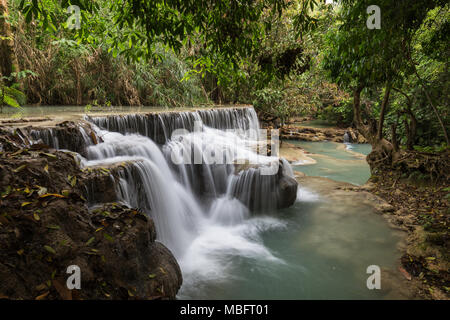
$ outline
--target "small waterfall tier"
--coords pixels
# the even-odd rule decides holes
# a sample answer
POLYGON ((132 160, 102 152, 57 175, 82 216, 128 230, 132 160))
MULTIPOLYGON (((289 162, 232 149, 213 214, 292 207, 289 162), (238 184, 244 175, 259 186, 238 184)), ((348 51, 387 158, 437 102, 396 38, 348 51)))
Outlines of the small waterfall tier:
POLYGON ((28 127, 24 129, 35 143, 43 143, 54 149, 63 149, 79 153, 85 156, 86 148, 89 146, 102 142, 101 137, 97 136, 95 131, 92 128, 90 123, 83 121, 74 122, 70 121, 66 121, 58 124, 52 127, 48 127, 44 128, 40 127, 28 127))
POLYGON ((150 138, 158 144, 164 144, 169 140, 173 132, 177 129, 185 129, 190 132, 194 131, 196 121, 211 128, 223 130, 230 129, 250 130, 248 129, 258 130, 259 127, 257 115, 254 109, 249 107, 241 107, 239 108, 222 108, 198 110, 192 111, 139 114, 113 115, 94 117, 86 116, 85 119, 95 124, 102 129, 123 134, 136 133, 150 138))

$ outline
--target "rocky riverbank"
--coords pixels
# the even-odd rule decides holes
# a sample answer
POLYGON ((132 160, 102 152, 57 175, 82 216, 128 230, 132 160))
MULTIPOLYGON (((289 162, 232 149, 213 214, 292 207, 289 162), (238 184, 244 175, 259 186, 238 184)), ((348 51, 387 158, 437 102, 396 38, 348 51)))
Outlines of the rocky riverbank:
POLYGON ((282 125, 279 119, 275 117, 270 117, 270 116, 259 111, 258 115, 262 128, 267 129, 280 129, 280 140, 296 140, 318 142, 323 141, 344 142, 344 135, 347 133, 348 142, 353 143, 367 143, 366 139, 356 130, 350 127, 348 128, 339 128, 335 127, 319 128, 306 125, 303 123, 312 119, 309 117, 293 117, 289 119, 285 125, 282 125))
POLYGON ((14 299, 174 299, 182 281, 181 270, 171 252, 156 240, 155 227, 152 220, 138 210, 126 207, 114 202, 88 207, 86 185, 93 173, 81 171, 72 153, 57 151, 44 145, 29 145, 20 130, 0 128, 0 192, 0 297, 14 299), (66 280, 70 275, 65 272, 70 265, 78 265, 81 271, 81 290, 67 290, 66 280))
POLYGON ((449 199, 450 189, 448 183, 440 183, 420 182, 404 176, 399 172, 392 171, 372 176, 371 181, 364 188, 387 201, 393 207, 385 216, 391 224, 407 232, 406 242, 401 259, 401 265, 399 269, 408 283, 414 290, 416 295, 423 299, 450 299, 450 238, 448 230, 450 225, 449 210, 449 199))
POLYGON ((286 125, 281 127, 280 132, 280 138, 286 140, 292 140, 311 141, 315 142, 324 141, 331 141, 340 143, 344 142, 344 135, 347 133, 349 137, 349 142, 356 143, 365 143, 367 142, 364 137, 355 130, 351 128, 344 129, 336 128, 316 128, 298 125, 286 125))

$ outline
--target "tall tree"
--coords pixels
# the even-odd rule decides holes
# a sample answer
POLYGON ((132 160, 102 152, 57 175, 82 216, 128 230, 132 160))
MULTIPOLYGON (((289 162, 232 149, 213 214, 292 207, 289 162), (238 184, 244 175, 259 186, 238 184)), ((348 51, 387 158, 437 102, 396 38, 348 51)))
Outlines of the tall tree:
POLYGON ((10 24, 8 20, 9 15, 8 8, 8 4, 7 0, 0 0, 0 75, 8 77, 13 72, 18 72, 18 65, 14 50, 14 44, 13 33, 12 35, 10 24))
POLYGON ((373 146, 373 152, 367 159, 373 164, 387 160, 392 160, 393 152, 393 147, 391 142, 384 138, 383 132, 385 116, 388 111, 390 94, 393 86, 401 84, 405 76, 414 72, 405 54, 410 46, 414 33, 421 26, 429 11, 439 5, 443 5, 444 1, 437 0, 433 1, 427 0, 403 0, 394 2, 387 0, 364 0, 360 1, 342 0, 337 15, 337 24, 327 35, 327 46, 324 62, 324 67, 329 73, 332 79, 342 85, 352 89, 353 93, 353 101, 354 123, 357 128, 373 146), (376 4, 380 10, 381 25, 379 29, 371 29, 366 26, 368 18, 372 14, 368 8, 376 4), (378 92, 380 96, 375 113, 370 111, 362 101, 361 96, 363 92, 372 96, 378 92))

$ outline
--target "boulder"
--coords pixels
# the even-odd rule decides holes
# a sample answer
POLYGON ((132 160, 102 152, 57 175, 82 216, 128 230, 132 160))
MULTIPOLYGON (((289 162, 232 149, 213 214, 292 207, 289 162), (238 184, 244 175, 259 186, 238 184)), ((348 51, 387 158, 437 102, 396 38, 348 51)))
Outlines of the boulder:
POLYGON ((0 240, 0 297, 10 299, 164 299, 174 299, 182 281, 180 268, 171 252, 156 240, 156 232, 152 219, 138 210, 116 203, 102 204, 90 209, 85 197, 87 173, 80 170, 72 154, 55 150, 42 145, 22 145, 16 133, 9 133, 0 129, 0 141, 8 142, 8 146, 0 155, 0 189, 2 196, 0 205, 0 240), (69 276, 66 271, 71 264, 80 267, 81 290, 69 290, 65 284, 69 276))
POLYGON ((296 180, 288 174, 286 168, 284 168, 285 162, 280 159, 278 167, 278 171, 274 174, 270 175, 265 175, 261 174, 261 165, 250 164, 242 165, 236 164, 235 179, 231 193, 247 206, 252 212, 263 212, 278 209, 286 208, 292 206, 296 200, 298 184, 296 180))
POLYGON ((277 208, 281 209, 282 208, 287 208, 293 205, 297 198, 297 194, 298 184, 295 178, 289 176, 283 175, 279 180, 278 184, 278 188, 277 193, 278 191, 277 202, 277 208))

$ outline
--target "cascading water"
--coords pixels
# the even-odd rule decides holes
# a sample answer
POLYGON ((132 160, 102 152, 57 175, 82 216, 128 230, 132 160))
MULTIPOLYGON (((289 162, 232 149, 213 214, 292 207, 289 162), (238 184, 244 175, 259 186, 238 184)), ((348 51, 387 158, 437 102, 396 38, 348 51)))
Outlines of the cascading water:
MULTIPOLYGON (((119 116, 87 117, 94 125, 62 123, 48 130, 36 128, 24 128, 24 133, 51 146, 78 152, 81 166, 105 166, 108 170, 98 168, 86 171, 95 178, 88 181, 89 204, 96 205, 95 201, 110 202, 120 200, 132 207, 138 207, 152 217, 157 229, 158 239, 171 249, 177 258, 183 273, 183 285, 178 294, 178 298, 197 299, 303 299, 381 298, 384 294, 366 288, 366 267, 373 263, 393 268, 395 239, 380 216, 374 215, 365 203, 338 197, 332 201, 304 188, 291 188, 293 170, 286 161, 271 157, 258 157, 256 151, 265 146, 259 142, 259 135, 250 135, 245 130, 259 127, 253 108, 242 109, 218 109, 206 111, 119 116), (292 194, 299 199, 287 210, 278 210, 281 195, 292 194), (271 168, 274 163, 278 172, 274 175, 262 175, 263 169, 271 168), (262 207, 270 211, 255 214, 262 207), (200 121, 199 130, 195 131, 196 121, 200 121), (186 128, 191 132, 175 132, 186 128), (271 207, 277 215, 270 215, 271 207), (224 129, 235 129, 231 133, 224 129)), ((281 199, 285 206, 293 199, 281 199)))
MULTIPOLYGON (((104 142, 94 145, 90 141, 81 161, 82 166, 104 166, 125 162, 129 163, 120 173, 115 187, 118 199, 129 205, 146 211, 154 220, 159 240, 172 250, 179 262, 187 285, 200 280, 225 276, 227 266, 217 257, 231 254, 262 259, 275 263, 282 263, 262 243, 258 233, 268 229, 283 227, 283 223, 277 219, 259 215, 255 217, 250 216, 250 210, 274 210, 279 206, 277 184, 282 176, 293 178, 291 166, 285 161, 280 162, 278 158, 258 155, 255 151, 263 146, 259 138, 259 125, 255 111, 251 108, 219 109, 189 112, 96 117, 85 117, 91 122, 98 140, 104 142)), ((59 138, 52 135, 52 130, 33 135, 57 147, 59 138)), ((86 134, 82 134, 88 140, 92 139, 86 134)))
POLYGON ((251 129, 256 132, 259 128, 258 120, 255 110, 250 108, 219 109, 212 109, 192 111, 140 114, 112 115, 105 117, 92 117, 86 116, 85 119, 109 131, 118 132, 124 134, 137 133, 149 137, 157 143, 164 144, 170 139, 173 132, 178 129, 185 129, 190 132, 194 131, 195 122, 200 122, 206 126, 222 130, 229 129, 237 129, 246 130, 251 129))

